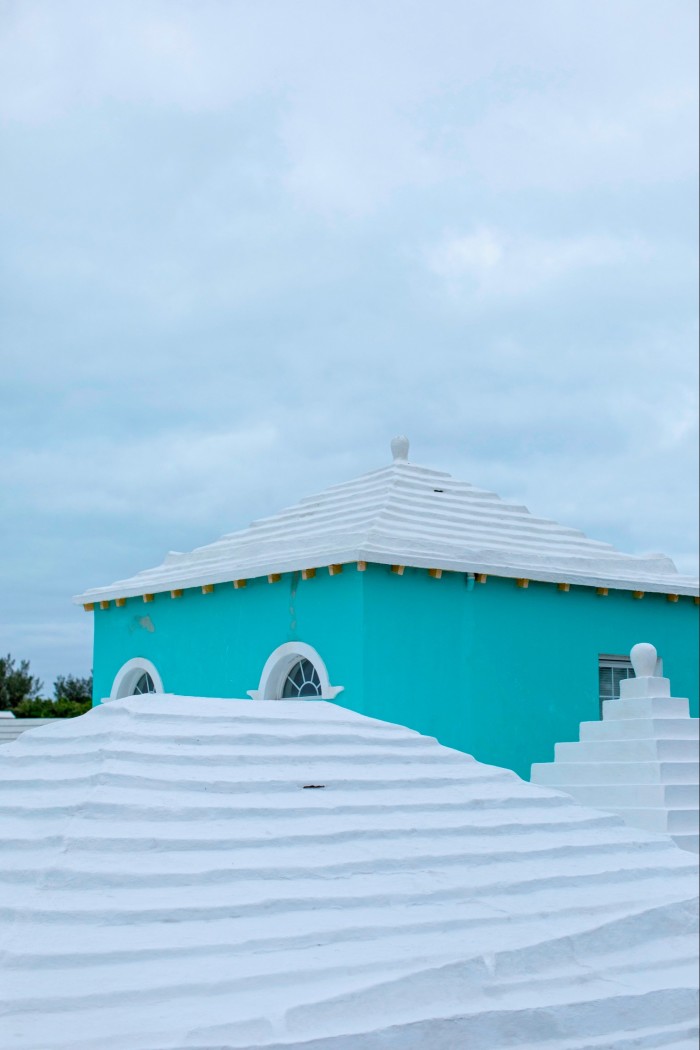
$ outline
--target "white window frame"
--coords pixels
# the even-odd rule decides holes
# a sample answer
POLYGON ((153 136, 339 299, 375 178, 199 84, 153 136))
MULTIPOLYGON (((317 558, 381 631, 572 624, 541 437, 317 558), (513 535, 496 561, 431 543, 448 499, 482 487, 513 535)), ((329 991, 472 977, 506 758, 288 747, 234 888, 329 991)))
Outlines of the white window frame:
POLYGON ((321 694, 317 699, 332 700, 343 690, 344 686, 332 686, 326 666, 320 655, 312 646, 302 642, 288 642, 276 648, 268 658, 263 668, 258 688, 247 692, 253 700, 289 701, 281 696, 287 676, 297 662, 302 659, 308 660, 314 667, 318 675, 321 687, 321 694))
POLYGON ((115 677, 108 700, 111 701, 133 695, 133 689, 142 674, 148 673, 153 682, 156 694, 164 692, 161 676, 153 663, 144 657, 136 657, 128 661, 120 668, 115 677))

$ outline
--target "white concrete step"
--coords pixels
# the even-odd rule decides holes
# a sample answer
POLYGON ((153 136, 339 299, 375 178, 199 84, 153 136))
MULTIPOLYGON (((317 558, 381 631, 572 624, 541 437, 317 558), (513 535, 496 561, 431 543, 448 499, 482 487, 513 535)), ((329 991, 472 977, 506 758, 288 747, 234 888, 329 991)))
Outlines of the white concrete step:
POLYGON ((612 700, 603 702, 603 721, 633 718, 689 718, 689 702, 687 698, 662 697, 648 698, 641 698, 612 700))
POLYGON ((580 726, 580 741, 602 740, 647 738, 668 739, 691 739, 697 741, 699 737, 700 720, 695 718, 682 719, 676 718, 628 718, 603 721, 583 722, 580 726))
POLYGON ((616 807, 615 813, 623 818, 628 825, 645 828, 646 830, 672 834, 690 834, 697 833, 700 829, 700 813, 697 807, 677 809, 660 807, 641 808, 637 807, 616 807))
POLYGON ((671 836, 676 844, 682 849, 696 853, 700 853, 700 835, 696 834, 675 834, 671 836))
POLYGON ((610 812, 617 807, 632 808, 663 807, 692 809, 697 803, 698 789, 696 785, 643 784, 620 784, 612 788, 607 784, 567 784, 562 781, 557 783, 552 782, 547 785, 574 797, 579 804, 610 812))
POLYGON ((631 740, 621 739, 559 743, 555 745, 555 761, 592 762, 598 763, 612 762, 651 761, 689 762, 698 761, 698 742, 690 738, 672 739, 635 738, 631 740))
POLYGON ((662 762, 650 760, 646 761, 599 762, 587 761, 576 762, 566 761, 535 764, 532 768, 532 779, 540 785, 557 786, 563 783, 571 785, 584 784, 608 785, 612 787, 619 785, 693 785, 697 790, 698 782, 698 761, 684 761, 662 762))

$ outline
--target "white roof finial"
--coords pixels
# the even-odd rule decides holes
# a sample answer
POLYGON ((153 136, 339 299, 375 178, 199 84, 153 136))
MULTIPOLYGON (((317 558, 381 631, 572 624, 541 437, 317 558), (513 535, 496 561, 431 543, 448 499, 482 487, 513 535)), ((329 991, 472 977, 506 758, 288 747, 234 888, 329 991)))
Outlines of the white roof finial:
POLYGON ((620 682, 620 700, 629 700, 670 697, 670 683, 668 678, 663 677, 661 663, 658 658, 656 648, 650 643, 642 642, 633 646, 630 652, 630 658, 636 677, 624 679, 620 682))
POLYGON ((407 462, 409 449, 409 441, 407 437, 403 436, 395 436, 391 442, 391 449, 394 461, 401 462, 407 462))
POLYGON ((652 644, 641 642, 633 646, 630 652, 630 658, 636 677, 652 677, 656 675, 657 659, 657 650, 652 644))

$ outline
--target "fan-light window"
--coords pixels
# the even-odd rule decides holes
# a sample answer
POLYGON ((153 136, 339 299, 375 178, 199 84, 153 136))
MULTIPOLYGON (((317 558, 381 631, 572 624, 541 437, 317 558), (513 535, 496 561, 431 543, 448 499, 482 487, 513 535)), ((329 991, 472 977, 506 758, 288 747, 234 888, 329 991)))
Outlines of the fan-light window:
POLYGON ((308 659, 302 658, 295 663, 285 679, 282 692, 282 699, 288 699, 320 697, 322 692, 320 679, 315 667, 308 659))
POLYGON ((151 676, 148 672, 144 672, 137 680, 133 688, 133 695, 141 695, 155 693, 156 691, 155 685, 151 676))

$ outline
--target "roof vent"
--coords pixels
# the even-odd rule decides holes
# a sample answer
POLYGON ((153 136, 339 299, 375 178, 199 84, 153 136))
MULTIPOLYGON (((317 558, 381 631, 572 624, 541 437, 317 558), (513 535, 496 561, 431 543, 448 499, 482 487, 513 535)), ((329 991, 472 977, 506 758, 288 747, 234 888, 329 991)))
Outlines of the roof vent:
POLYGON ((404 436, 397 436, 392 439, 391 444, 391 449, 394 461, 397 462, 407 462, 409 449, 409 439, 404 436))

